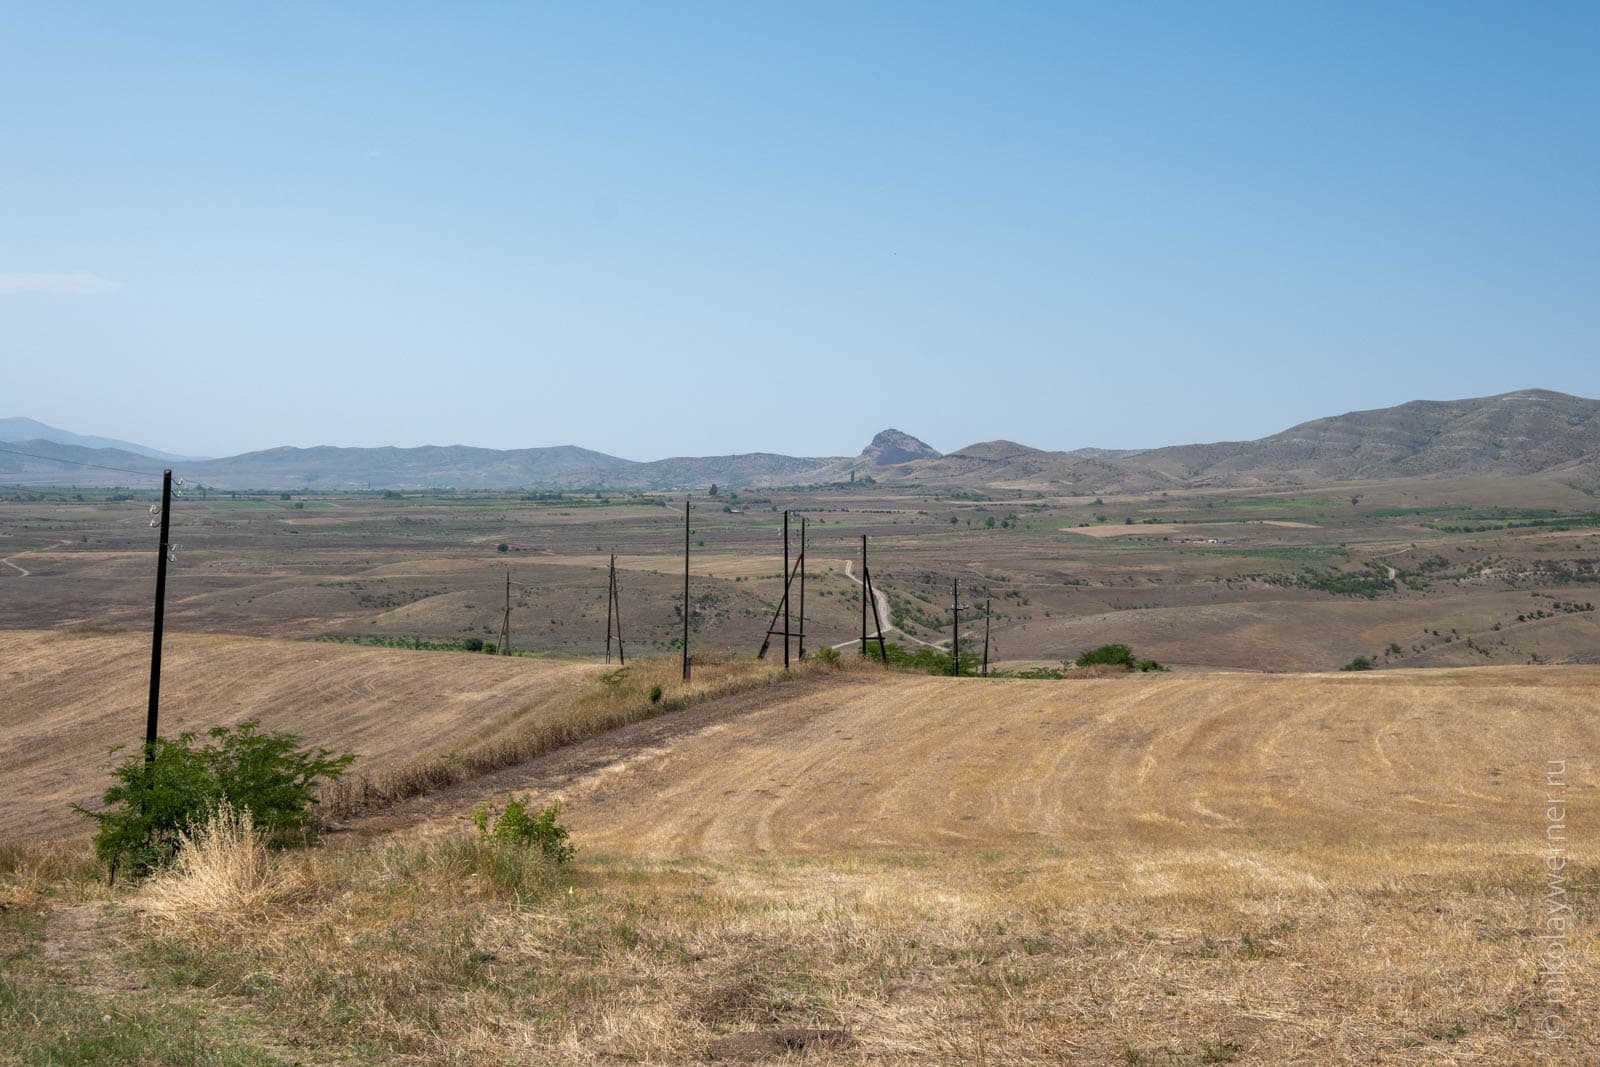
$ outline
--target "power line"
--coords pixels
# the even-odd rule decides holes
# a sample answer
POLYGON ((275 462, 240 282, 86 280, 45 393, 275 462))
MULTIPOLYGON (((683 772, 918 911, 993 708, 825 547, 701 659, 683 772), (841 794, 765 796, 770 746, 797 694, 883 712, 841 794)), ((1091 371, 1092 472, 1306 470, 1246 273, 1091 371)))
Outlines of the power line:
POLYGON ((139 471, 76 460, 57 457, 49 457, 0 447, 0 452, 48 462, 55 462, 142 476, 159 478, 163 476, 161 471, 139 471))

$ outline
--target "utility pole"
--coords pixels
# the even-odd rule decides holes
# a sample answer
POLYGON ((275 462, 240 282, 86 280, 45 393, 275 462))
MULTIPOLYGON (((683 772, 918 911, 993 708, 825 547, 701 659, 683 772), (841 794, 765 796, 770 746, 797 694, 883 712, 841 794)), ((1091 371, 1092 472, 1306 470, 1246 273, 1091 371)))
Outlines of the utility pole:
POLYGON ((510 636, 511 592, 511 577, 509 567, 506 574, 505 593, 505 604, 502 628, 498 644, 498 650, 501 655, 509 655, 511 651, 510 636))
POLYGON ((167 569, 171 552, 170 541, 170 518, 173 478, 171 469, 163 471, 162 500, 159 519, 160 535, 153 624, 153 633, 146 730, 145 735, 145 760, 153 763, 158 732, 158 722, 162 649, 164 630, 164 609, 167 569))
POLYGON ((990 621, 992 613, 992 599, 986 599, 985 608, 984 648, 982 664, 982 676, 987 677, 989 673, 990 627, 990 621))
POLYGON ((953 617, 952 658, 952 676, 959 677, 960 672, 959 655, 959 579, 953 579, 953 604, 952 609, 953 617))
POLYGON ((799 565, 799 619, 798 642, 798 659, 805 659, 805 619, 806 543, 807 517, 801 516, 801 524, 799 565))
POLYGON ((867 626, 868 600, 871 595, 866 583, 867 535, 861 536, 862 588, 861 617, 861 633, 859 654, 863 659, 867 653, 867 626))
POLYGON ((607 602, 607 611, 606 663, 610 664, 613 627, 614 623, 619 664, 625 666, 625 657, 620 616, 620 594, 615 561, 615 553, 610 556, 607 602))
POLYGON ((873 618, 876 625, 876 637, 879 645, 881 662, 887 663, 886 646, 883 631, 883 626, 867 560, 867 536, 862 534, 862 582, 863 596, 861 653, 864 657, 866 653, 867 634, 866 623, 867 603, 870 601, 873 618))
POLYGON ((789 581, 790 565, 789 510, 785 509, 783 517, 784 562, 783 571, 786 577, 783 596, 784 628, 784 666, 787 671, 790 667, 790 637, 792 626, 789 592, 789 581))
POLYGON ((682 681, 689 682, 691 675, 691 665, 689 649, 690 615, 689 584, 690 570, 690 496, 686 492, 684 518, 684 571, 683 620, 682 681))

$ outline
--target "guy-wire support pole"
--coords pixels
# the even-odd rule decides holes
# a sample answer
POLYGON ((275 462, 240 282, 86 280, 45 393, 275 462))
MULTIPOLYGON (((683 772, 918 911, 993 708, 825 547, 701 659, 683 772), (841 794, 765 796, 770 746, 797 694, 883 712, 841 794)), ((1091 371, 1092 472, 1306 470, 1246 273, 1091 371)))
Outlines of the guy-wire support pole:
POLYGON ((784 563, 783 572, 786 577, 783 595, 784 633, 784 667, 787 671, 790 667, 790 634, 792 626, 789 591, 790 556, 789 551, 789 512, 786 508, 783 514, 784 563))
MULTIPOLYGON (((877 628, 876 637, 879 645, 881 662, 887 664, 886 646, 883 629, 883 621, 879 613, 879 608, 870 574, 870 570, 866 562, 866 536, 863 534, 863 592, 865 596, 871 603, 871 608, 874 621, 877 628)), ((866 644, 864 638, 863 645, 863 650, 866 644)), ((865 639, 865 630, 862 631, 865 639)))
POLYGON ((952 658, 952 675, 959 678, 959 579, 953 579, 953 604, 952 608, 953 616, 952 658))
POLYGON ((690 569, 690 496, 686 493, 684 517, 684 579, 683 614, 682 681, 689 682, 691 674, 691 665, 689 649, 690 614, 689 585, 690 569))
POLYGON ((769 650, 772 636, 783 631, 777 629, 779 618, 783 615, 788 592, 792 586, 799 567, 797 560, 794 567, 790 569, 785 577, 784 590, 783 594, 776 605, 762 644, 757 656, 758 659, 764 659, 769 650))
POLYGON ((986 599, 985 614, 984 649, 982 664, 982 676, 987 677, 989 673, 990 623, 992 611, 992 599, 986 599))
POLYGON ((503 655, 509 655, 511 646, 510 639, 511 592, 511 576, 509 567, 506 576, 504 616, 498 651, 503 655))
POLYGON ((620 611, 620 585, 615 566, 615 554, 611 558, 611 573, 612 600, 615 606, 614 612, 608 611, 608 615, 614 614, 616 626, 616 635, 619 665, 625 666, 626 662, 620 611))
POLYGON ((612 554, 609 561, 608 570, 608 587, 606 597, 607 608, 606 631, 606 662, 608 666, 611 661, 611 649, 613 626, 613 610, 615 602, 615 555, 612 554))
POLYGON ((867 655, 867 620, 868 606, 867 601, 870 595, 866 582, 867 536, 863 533, 861 541, 862 586, 861 621, 861 635, 859 655, 863 658, 867 655))
POLYGON ((145 735, 145 762, 153 762, 155 753, 154 747, 158 734, 158 720, 166 579, 170 550, 170 519, 172 492, 172 471, 168 469, 163 472, 162 500, 160 518, 160 537, 154 608, 153 633, 146 730, 145 735))
POLYGON ((798 658, 803 660, 805 656, 805 582, 807 517, 801 516, 801 524, 799 565, 800 572, 799 579, 799 619, 798 642, 798 658))

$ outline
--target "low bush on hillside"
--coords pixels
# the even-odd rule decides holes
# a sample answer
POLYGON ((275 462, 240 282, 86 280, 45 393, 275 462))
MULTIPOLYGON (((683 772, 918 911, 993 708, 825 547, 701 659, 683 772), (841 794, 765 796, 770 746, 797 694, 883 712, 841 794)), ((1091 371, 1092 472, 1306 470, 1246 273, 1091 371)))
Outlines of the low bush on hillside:
POLYGON ((1363 656, 1358 656, 1346 665, 1339 669, 1343 671, 1365 671, 1374 669, 1374 663, 1369 657, 1363 656))
POLYGON ((575 854, 575 848, 568 843, 569 829, 559 821, 560 804, 553 803, 535 814, 529 811, 527 802, 511 797, 503 810, 497 811, 490 805, 481 806, 473 815, 482 840, 524 848, 536 848, 548 859, 556 863, 568 863, 575 854))
MULTIPOLYGON (((951 655, 949 651, 931 647, 921 647, 909 652, 903 645, 887 642, 881 653, 877 641, 868 641, 867 646, 867 659, 878 662, 886 662, 891 666, 934 675, 952 675, 951 655)), ((960 656, 961 674, 965 676, 977 675, 981 667, 981 657, 976 653, 963 651, 960 656)))
MULTIPOLYGON (((95 851, 113 879, 120 868, 140 877, 171 862, 187 833, 209 820, 222 805, 250 813, 253 827, 271 844, 280 846, 309 840, 314 828, 318 785, 338 779, 356 758, 351 752, 336 756, 328 749, 300 749, 300 737, 287 733, 260 733, 258 722, 248 721, 235 728, 217 727, 208 732, 212 743, 197 747, 195 733, 185 731, 176 738, 157 738, 147 758, 143 747, 111 770, 116 783, 102 795, 106 809, 96 812, 74 804, 74 809, 96 821, 95 851)), ((110 750, 114 756, 123 746, 110 750)))
POLYGON ((1135 657, 1129 645, 1111 642, 1083 652, 1074 660, 1074 665, 1079 668, 1099 666, 1121 666, 1129 670, 1142 672, 1163 671, 1167 669, 1153 659, 1135 657))

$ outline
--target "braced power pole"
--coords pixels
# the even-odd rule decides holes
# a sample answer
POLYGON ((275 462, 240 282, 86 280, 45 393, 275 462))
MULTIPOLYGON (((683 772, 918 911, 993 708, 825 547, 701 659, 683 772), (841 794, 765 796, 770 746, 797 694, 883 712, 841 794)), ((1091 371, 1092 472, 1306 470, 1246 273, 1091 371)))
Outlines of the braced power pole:
POLYGON ((690 496, 686 493, 684 516, 684 566, 683 619, 682 680, 688 682, 691 676, 691 662, 689 649, 690 615, 689 583, 690 571, 690 496))
POLYGON ((959 677, 960 672, 959 655, 959 579, 953 579, 953 603, 951 608, 953 615, 952 650, 952 676, 959 677))
MULTIPOLYGON (((784 632, 784 666, 786 670, 790 668, 790 638, 792 627, 792 618, 789 593, 790 583, 786 577, 783 596, 784 632)), ((786 576, 790 573, 790 563, 789 512, 786 508, 783 515, 784 565, 783 570, 786 576)))
POLYGON ((607 601, 607 612, 606 663, 610 663, 612 638, 614 626, 619 663, 625 666, 625 656, 620 615, 620 593, 615 561, 615 553, 610 556, 607 601))
POLYGON ((788 594, 795 580, 799 565, 797 560, 795 566, 785 570, 783 591, 776 606, 761 647, 757 654, 757 659, 764 659, 770 647, 772 637, 785 632, 778 629, 779 618, 783 616, 786 609, 788 594))
POLYGON ((502 628, 497 646, 500 655, 510 655, 511 650, 510 637, 511 595, 511 576, 509 567, 506 574, 504 611, 502 628))
POLYGON ((982 663, 982 676, 987 677, 989 673, 990 631, 990 623, 992 612, 992 599, 986 599, 985 608, 984 649, 982 663))
POLYGON ((865 657, 868 637, 866 621, 869 601, 876 630, 876 638, 879 645, 881 662, 888 663, 882 622, 867 560, 867 536, 862 534, 862 584, 863 594, 861 655, 865 657))
POLYGON ((798 658, 803 660, 806 654, 805 649, 805 603, 807 518, 802 515, 801 520, 799 565, 799 617, 798 640, 798 658))
POLYGON ((158 731, 159 703, 167 569, 171 553, 170 536, 170 519, 173 478, 172 471, 168 469, 163 472, 162 499, 159 518, 160 534, 153 623, 153 633, 145 741, 145 762, 153 762, 158 731))

